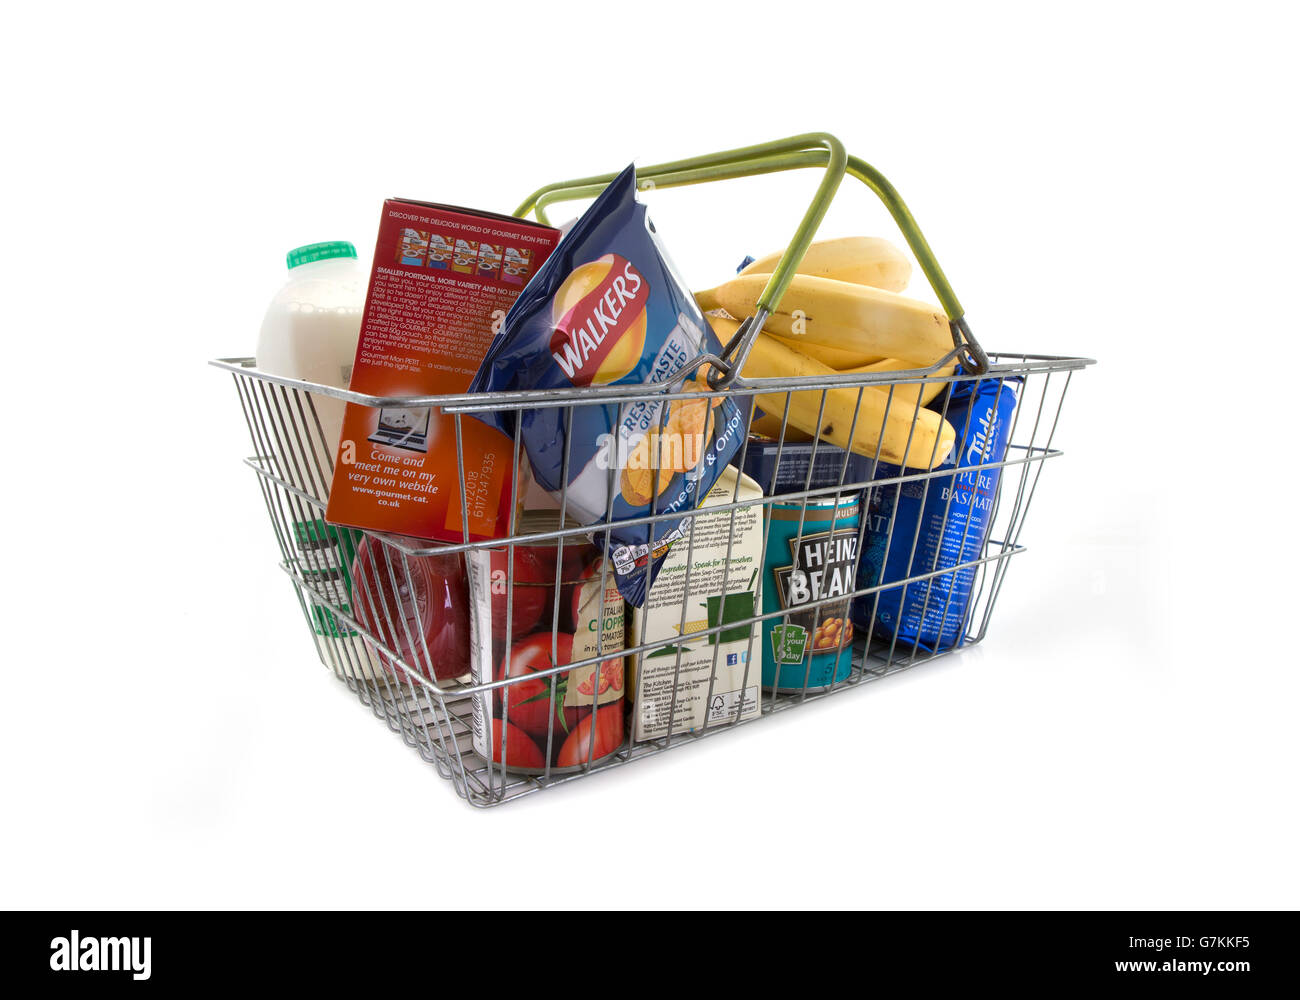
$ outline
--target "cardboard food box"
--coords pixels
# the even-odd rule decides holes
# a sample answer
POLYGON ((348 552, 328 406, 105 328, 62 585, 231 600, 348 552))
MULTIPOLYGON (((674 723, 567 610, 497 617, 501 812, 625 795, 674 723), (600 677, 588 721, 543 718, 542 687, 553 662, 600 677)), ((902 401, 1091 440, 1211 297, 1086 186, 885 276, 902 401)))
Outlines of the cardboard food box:
MULTIPOLYGON (((689 534, 672 546, 642 609, 634 609, 627 645, 632 646, 682 635, 685 641, 628 657, 629 691, 635 691, 633 739, 641 741, 667 736, 670 711, 674 735, 700 729, 708 719, 709 726, 757 716, 760 710, 761 638, 756 622, 691 639, 699 631, 759 614, 763 555, 763 507, 759 503, 738 510, 696 515, 693 545, 689 534), (685 627, 682 623, 683 600, 686 606, 685 627), (675 674, 677 679, 676 698, 672 694, 675 674)), ((760 499, 764 494, 753 480, 742 474, 737 495, 737 469, 728 466, 707 494, 700 508, 760 499)))
POLYGON ((871 479, 874 463, 871 457, 856 454, 823 442, 778 442, 764 436, 751 434, 745 452, 744 472, 758 483, 767 495, 771 497, 846 484, 865 483, 871 479))
MULTIPOLYGON (((511 217, 436 204, 394 199, 384 203, 361 331, 349 389, 381 397, 464 393, 522 285, 504 280, 499 264, 478 271, 479 246, 492 247, 488 261, 499 261, 494 247, 501 246, 538 264, 549 256, 561 236, 557 230, 511 217)), ((457 462, 455 418, 437 408, 371 407, 347 405, 326 517, 332 523, 435 540, 462 542, 464 525, 457 462)), ((511 439, 467 414, 460 419, 469 539, 498 538, 506 532, 513 491, 511 439)))

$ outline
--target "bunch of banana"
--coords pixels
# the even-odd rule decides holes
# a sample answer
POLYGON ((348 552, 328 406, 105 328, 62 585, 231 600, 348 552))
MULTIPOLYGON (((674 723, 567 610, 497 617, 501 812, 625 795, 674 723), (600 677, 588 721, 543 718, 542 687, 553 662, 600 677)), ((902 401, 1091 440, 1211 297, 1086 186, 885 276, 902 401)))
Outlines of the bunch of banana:
MULTIPOLYGON (((905 402, 882 387, 844 388, 756 394, 754 404, 774 416, 784 414, 788 423, 839 447, 905 467, 931 469, 947 458, 955 442, 955 431, 949 422, 932 410, 905 402)), ((775 339, 759 333, 741 373, 749 378, 820 376, 836 375, 834 370, 783 345, 775 339)))
MULTIPOLYGON (((814 242, 805 255, 790 286, 763 329, 792 348, 839 370, 855 369, 890 357, 910 361, 909 367, 928 367, 951 349, 952 343, 947 317, 934 306, 898 294, 910 281, 911 266, 904 254, 885 239, 854 237, 814 242)), ((749 264, 737 277, 715 288, 695 294, 703 310, 722 310, 736 318, 751 315, 781 255, 776 252, 749 264)))
MULTIPOLYGON (((897 295, 909 282, 912 268, 906 257, 886 240, 860 237, 814 242, 798 267, 794 281, 756 340, 743 374, 754 377, 900 371, 931 366, 952 348, 947 316, 930 305, 897 295)), ((866 388, 859 405, 857 388, 828 390, 824 409, 820 390, 790 393, 785 439, 798 440, 817 436, 865 455, 876 455, 895 464, 931 468, 945 458, 956 436, 949 424, 931 411, 921 409, 940 393, 945 383, 931 382, 866 388)), ((750 264, 731 282, 695 295, 724 343, 740 325, 730 317, 751 315, 780 257, 776 252, 750 264)), ((780 434, 787 393, 756 396, 756 404, 767 412, 752 423, 752 430, 777 438, 780 434)), ((956 365, 948 365, 936 374, 951 375, 956 365)))
MULTIPOLYGON (((923 407, 943 387, 943 383, 918 383, 891 387, 833 388, 825 391, 813 390, 756 394, 753 403, 765 413, 751 423, 751 430, 777 439, 785 422, 785 439, 792 442, 820 437, 834 445, 902 466, 930 469, 947 458, 955 440, 955 430, 940 415, 923 407)), ((791 348, 778 339, 759 332, 741 374, 750 378, 817 376, 837 375, 834 369, 791 348)), ((724 343, 738 330, 739 322, 711 312, 707 319, 724 343)), ((913 363, 887 358, 859 369, 866 371, 896 371, 914 367, 913 363)))

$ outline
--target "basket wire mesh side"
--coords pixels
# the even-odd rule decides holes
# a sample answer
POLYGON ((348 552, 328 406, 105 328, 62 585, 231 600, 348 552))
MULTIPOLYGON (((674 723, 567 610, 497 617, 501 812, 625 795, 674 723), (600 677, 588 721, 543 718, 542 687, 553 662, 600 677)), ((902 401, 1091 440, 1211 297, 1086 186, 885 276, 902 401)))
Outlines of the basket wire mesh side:
MULTIPOLYGON (((212 362, 231 373, 254 450, 246 462, 256 476, 279 551, 280 565, 295 594, 318 658, 371 711, 474 805, 492 805, 737 727, 816 699, 839 693, 984 640, 1013 555, 1023 552, 1022 531, 1047 460, 1063 454, 1056 442, 1058 423, 1073 373, 1090 363, 1086 359, 995 353, 985 376, 845 373, 816 383, 808 379, 765 379, 707 393, 624 387, 580 391, 381 399, 259 372, 250 358, 212 362), (334 471, 335 443, 325 440, 317 402, 326 398, 372 406, 437 407, 454 416, 461 504, 466 504, 462 426, 476 411, 563 407, 566 429, 579 408, 611 403, 765 395, 786 400, 776 444, 776 469, 794 427, 788 422, 792 393, 816 393, 824 412, 829 392, 857 393, 853 433, 860 418, 863 392, 886 392, 887 407, 907 407, 914 419, 922 399, 904 400, 904 390, 927 384, 982 381, 1017 387, 1005 459, 961 466, 961 474, 1001 470, 991 502, 988 536, 972 558, 949 562, 936 555, 927 569, 913 566, 922 526, 895 538, 896 504, 886 529, 889 546, 907 545, 910 574, 812 602, 800 610, 843 606, 849 598, 871 601, 871 623, 854 629, 852 664, 847 676, 820 687, 778 692, 775 683, 763 687, 759 717, 704 723, 688 733, 674 728, 687 608, 684 601, 676 635, 652 640, 628 627, 623 655, 640 656, 677 646, 665 736, 634 743, 629 729, 617 751, 597 761, 593 738, 585 764, 563 774, 548 766, 536 774, 513 773, 474 752, 472 698, 490 699, 526 678, 438 680, 434 654, 392 595, 414 590, 414 561, 484 548, 507 549, 506 648, 510 648, 516 546, 553 540, 559 549, 609 536, 617 470, 611 463, 606 518, 599 524, 523 534, 513 512, 508 536, 500 539, 445 545, 326 524, 324 512, 334 471), (875 608, 883 592, 970 575, 970 593, 955 643, 930 649, 877 626, 875 608), (374 572, 359 575, 351 567, 363 543, 379 554, 374 572), (382 573, 392 588, 373 585, 382 573)), ((924 499, 954 476, 953 470, 908 469, 885 475, 878 447, 867 477, 850 477, 847 452, 834 485, 811 486, 811 467, 802 489, 776 489, 775 472, 760 498, 741 498, 739 478, 731 501, 687 513, 680 545, 687 549, 685 587, 689 594, 697 517, 739 514, 748 508, 762 508, 765 553, 773 504, 811 503, 859 496, 864 514, 875 491, 909 489, 924 499)), ((760 681, 762 624, 783 616, 754 607, 754 614, 691 631, 693 639, 749 628, 749 647, 742 690, 760 681)), ((549 743, 556 738, 554 709, 559 674, 610 659, 609 654, 562 662, 554 647, 560 628, 560 591, 557 584, 550 612, 553 666, 525 676, 550 685, 549 743)), ((652 502, 650 513, 620 524, 646 524, 684 516, 657 513, 652 502)), ((857 552, 861 554, 870 519, 864 515, 857 530, 857 552)), ((512 448, 516 467, 524 454, 518 430, 512 448)), ((747 437, 734 463, 742 468, 752 439, 747 437)), ((601 560, 602 585, 609 581, 609 560, 601 560)), ((811 451, 839 451, 812 439, 811 451)), ((934 590, 926 587, 922 617, 934 590)), ((562 493, 560 525, 569 499, 562 493)), ((714 677, 720 645, 713 643, 714 677)), ((661 432, 669 409, 661 406, 661 432)))

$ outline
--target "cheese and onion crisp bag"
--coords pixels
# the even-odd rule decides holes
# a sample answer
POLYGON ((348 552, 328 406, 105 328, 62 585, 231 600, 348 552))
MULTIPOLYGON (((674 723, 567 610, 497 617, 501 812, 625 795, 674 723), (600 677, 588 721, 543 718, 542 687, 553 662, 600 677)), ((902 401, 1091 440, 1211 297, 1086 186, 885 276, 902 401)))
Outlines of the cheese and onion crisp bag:
MULTIPOLYGON (((614 180, 570 230, 514 303, 470 387, 475 392, 618 386, 634 387, 673 383, 682 369, 701 355, 721 353, 722 344, 662 250, 644 206, 636 200, 636 171, 631 165, 614 180)), ((705 369, 696 372, 684 389, 702 389, 700 398, 554 406, 476 414, 511 436, 517 429, 535 481, 558 501, 566 494, 566 511, 585 525, 611 525, 607 547, 618 588, 628 602, 639 608, 670 544, 689 533, 689 520, 671 517, 650 523, 621 524, 631 518, 682 513, 694 509, 742 445, 748 422, 750 399, 703 395, 705 369)), ((590 533, 597 545, 607 544, 603 527, 590 533)))

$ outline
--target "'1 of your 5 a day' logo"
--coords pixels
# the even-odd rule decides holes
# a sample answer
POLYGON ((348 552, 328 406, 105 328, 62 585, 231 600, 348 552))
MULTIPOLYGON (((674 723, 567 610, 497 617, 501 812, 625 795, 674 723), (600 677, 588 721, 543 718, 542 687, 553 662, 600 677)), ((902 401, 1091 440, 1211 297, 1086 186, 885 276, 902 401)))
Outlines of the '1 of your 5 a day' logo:
POLYGON ((151 937, 81 937, 79 931, 73 929, 68 937, 57 937, 51 940, 50 969, 57 972, 131 972, 133 980, 149 980, 151 973, 151 937))
POLYGON ((771 629, 770 637, 774 661, 779 664, 797 664, 803 661, 807 643, 808 632, 804 627, 796 624, 779 624, 771 629))

